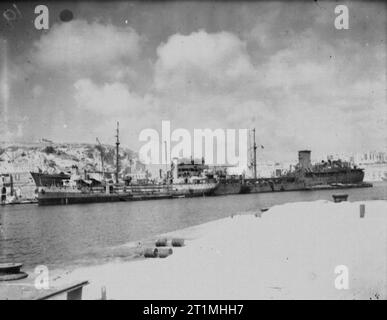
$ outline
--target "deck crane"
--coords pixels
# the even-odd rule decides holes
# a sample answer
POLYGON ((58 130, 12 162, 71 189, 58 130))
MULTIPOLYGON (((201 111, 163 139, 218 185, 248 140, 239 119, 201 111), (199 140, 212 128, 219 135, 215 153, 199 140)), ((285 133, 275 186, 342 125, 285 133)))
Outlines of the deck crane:
POLYGON ((102 174, 104 180, 105 177, 104 162, 103 157, 104 159, 104 150, 102 145, 97 136, 96 140, 98 144, 100 147, 101 164, 102 170, 102 174))

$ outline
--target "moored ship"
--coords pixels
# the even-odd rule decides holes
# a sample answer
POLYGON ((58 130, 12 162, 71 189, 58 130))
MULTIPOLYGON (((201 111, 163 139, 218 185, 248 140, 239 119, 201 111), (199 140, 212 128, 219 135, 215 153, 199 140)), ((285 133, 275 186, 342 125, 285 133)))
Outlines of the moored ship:
POLYGON ((215 195, 241 194, 271 192, 306 190, 347 188, 364 187, 372 187, 372 184, 363 182, 364 176, 364 170, 341 160, 337 160, 333 161, 329 160, 316 164, 311 163, 311 150, 301 150, 298 154, 298 163, 293 170, 276 177, 266 178, 257 178, 257 145, 255 139, 255 129, 253 129, 253 146, 252 144, 253 158, 252 164, 253 172, 253 178, 247 178, 243 176, 236 177, 224 175, 218 178, 219 182, 213 193, 215 195))
POLYGON ((157 183, 148 181, 139 183, 134 183, 129 179, 119 179, 119 131, 117 122, 116 163, 115 182, 102 179, 102 181, 92 179, 85 174, 84 178, 77 176, 73 176, 62 173, 57 174, 39 173, 30 172, 38 189, 38 194, 37 199, 39 205, 59 205, 82 203, 111 202, 161 199, 204 196, 212 194, 218 182, 212 181, 204 176, 200 176, 190 177, 186 179, 179 179, 177 172, 179 167, 172 165, 170 174, 165 177, 162 182, 157 183))
POLYGON ((205 182, 199 183, 174 184, 154 184, 132 185, 128 186, 120 184, 108 185, 97 187, 82 187, 78 186, 52 187, 41 189, 38 195, 38 201, 39 205, 45 205, 86 203, 109 202, 145 200, 163 199, 167 199, 185 197, 196 197, 210 195, 216 187, 216 183, 210 182, 205 182))
POLYGON ((299 151, 299 161, 294 170, 278 177, 268 178, 254 178, 246 179, 241 176, 238 178, 225 176, 220 178, 218 186, 214 189, 214 195, 241 194, 251 193, 274 192, 303 190, 329 189, 363 187, 372 187, 372 184, 363 182, 364 176, 364 170, 345 162, 339 160, 335 161, 322 161, 321 163, 312 165, 310 156, 312 151, 307 150, 299 151))
POLYGON ((340 160, 330 160, 315 164, 311 164, 311 151, 303 150, 298 152, 298 164, 290 171, 275 177, 257 178, 255 131, 254 135, 254 145, 253 178, 247 178, 243 175, 235 176, 224 174, 218 174, 202 161, 198 163, 192 160, 178 163, 176 158, 171 164, 171 170, 166 172, 164 178, 161 177, 161 169, 159 182, 147 180, 139 183, 132 182, 131 178, 119 180, 119 146, 118 127, 117 125, 116 162, 115 182, 107 180, 98 181, 89 177, 85 174, 84 178, 70 176, 64 173, 53 174, 41 173, 31 173, 38 189, 38 195, 37 200, 40 205, 124 201, 160 199, 238 194, 308 190, 365 187, 372 187, 372 184, 363 182, 364 176, 364 170, 340 160))

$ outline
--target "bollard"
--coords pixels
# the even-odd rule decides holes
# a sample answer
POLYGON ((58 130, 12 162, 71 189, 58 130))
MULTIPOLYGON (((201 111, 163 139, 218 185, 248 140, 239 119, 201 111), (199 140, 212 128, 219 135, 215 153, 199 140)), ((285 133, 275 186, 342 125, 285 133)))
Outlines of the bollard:
POLYGON ((106 288, 104 285, 101 289, 101 300, 107 300, 106 289, 106 288))
POLYGON ((365 204, 360 204, 360 218, 364 218, 365 214, 365 204))

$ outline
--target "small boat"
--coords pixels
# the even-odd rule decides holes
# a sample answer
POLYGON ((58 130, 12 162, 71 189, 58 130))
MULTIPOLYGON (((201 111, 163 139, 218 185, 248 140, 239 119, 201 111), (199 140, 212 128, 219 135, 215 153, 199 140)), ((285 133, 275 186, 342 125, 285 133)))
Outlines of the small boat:
POLYGON ((335 203, 341 202, 343 201, 347 201, 348 197, 348 194, 333 194, 332 196, 335 203))

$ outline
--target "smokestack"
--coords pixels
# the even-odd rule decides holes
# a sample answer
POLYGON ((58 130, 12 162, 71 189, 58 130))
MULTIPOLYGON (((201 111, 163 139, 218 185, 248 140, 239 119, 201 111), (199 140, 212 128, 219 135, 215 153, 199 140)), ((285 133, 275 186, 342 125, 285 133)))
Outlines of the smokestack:
POLYGON ((311 151, 309 150, 301 150, 303 151, 299 151, 298 156, 299 164, 302 169, 310 169, 311 167, 311 151))

